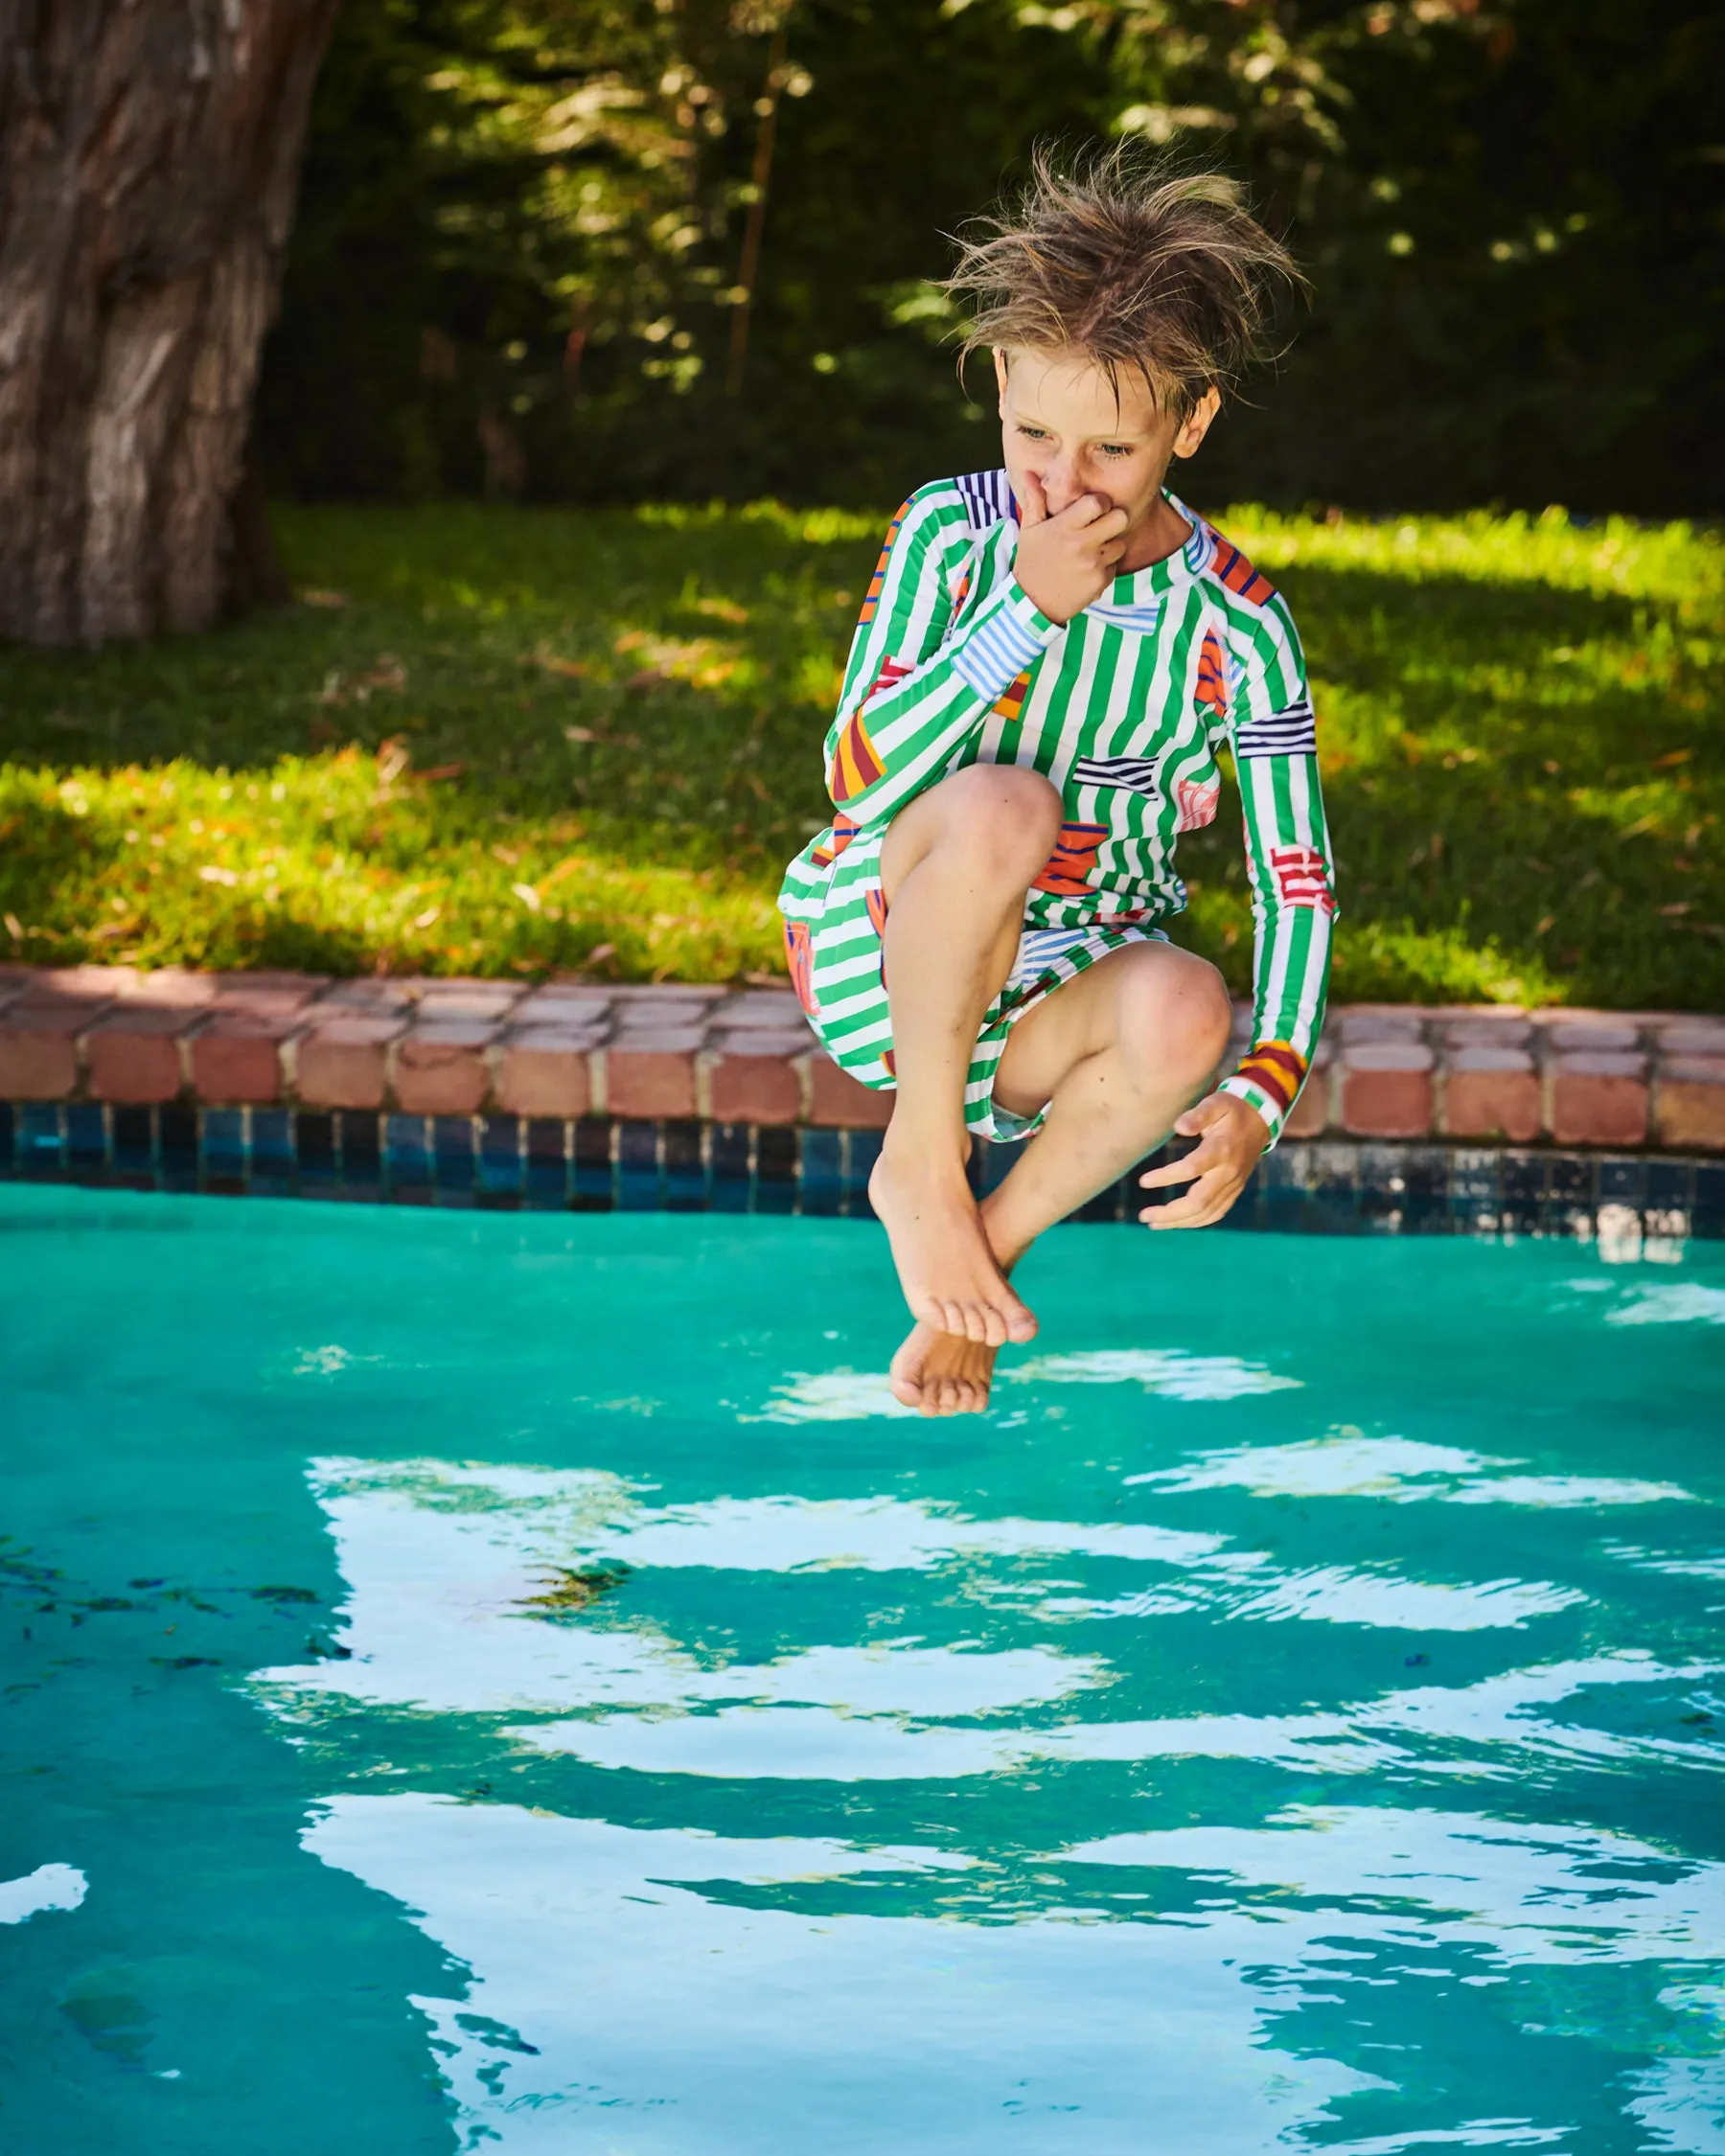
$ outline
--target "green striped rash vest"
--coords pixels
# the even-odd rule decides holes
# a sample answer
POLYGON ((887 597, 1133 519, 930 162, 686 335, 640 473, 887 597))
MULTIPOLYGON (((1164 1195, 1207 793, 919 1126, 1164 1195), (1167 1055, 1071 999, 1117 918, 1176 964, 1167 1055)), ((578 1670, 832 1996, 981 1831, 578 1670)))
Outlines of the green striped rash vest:
POLYGON ((1186 892, 1174 867, 1178 836, 1214 820, 1220 796, 1219 751, 1230 751, 1240 791, 1255 934, 1254 1026, 1250 1049, 1222 1089, 1249 1102, 1276 1138, 1309 1067, 1326 998, 1335 901, 1304 657, 1287 605, 1235 547, 1169 493, 1191 537, 1174 556, 1116 579, 1105 594, 1064 626, 1044 617, 1013 574, 1019 523, 1005 470, 937 481, 915 492, 892 522, 862 608, 825 755, 835 818, 790 865, 780 897, 794 981, 828 1051, 870 1084, 891 1085, 890 1029, 881 975, 880 838, 900 809, 953 771, 980 761, 1035 768, 1061 791, 1065 819, 1053 856, 1026 897, 1024 947, 1103 949, 1150 932, 1184 907, 1186 892))

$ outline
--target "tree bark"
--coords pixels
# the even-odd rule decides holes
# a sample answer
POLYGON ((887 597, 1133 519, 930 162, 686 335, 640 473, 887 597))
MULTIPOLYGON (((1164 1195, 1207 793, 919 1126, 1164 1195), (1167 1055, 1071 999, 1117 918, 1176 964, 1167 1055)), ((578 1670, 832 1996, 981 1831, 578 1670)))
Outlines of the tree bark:
POLYGON ((267 537, 244 460, 262 341, 276 304, 312 86, 338 0, 0 0, 0 634, 44 645, 90 644, 210 626, 227 607, 269 590, 267 537))

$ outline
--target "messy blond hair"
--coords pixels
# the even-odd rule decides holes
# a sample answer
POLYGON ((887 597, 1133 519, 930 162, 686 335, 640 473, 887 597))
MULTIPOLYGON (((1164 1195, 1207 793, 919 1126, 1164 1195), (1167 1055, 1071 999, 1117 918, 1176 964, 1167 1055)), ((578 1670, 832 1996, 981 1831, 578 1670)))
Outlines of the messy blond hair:
POLYGON ((1132 142, 1080 153, 1066 164, 1039 148, 1023 196, 958 235, 959 261, 942 288, 975 307, 959 362, 979 349, 1019 347, 1086 358, 1104 373, 1117 394, 1121 370, 1140 375, 1160 408, 1184 421, 1212 385, 1226 395, 1251 365, 1274 356, 1273 320, 1277 304, 1304 283, 1289 252, 1251 214, 1243 186, 1220 172, 1177 164, 1132 142))

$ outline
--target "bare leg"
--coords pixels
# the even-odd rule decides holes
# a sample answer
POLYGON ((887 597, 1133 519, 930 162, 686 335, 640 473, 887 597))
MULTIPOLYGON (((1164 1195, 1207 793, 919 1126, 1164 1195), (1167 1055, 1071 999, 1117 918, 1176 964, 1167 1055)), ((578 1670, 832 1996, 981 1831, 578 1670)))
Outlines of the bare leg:
MULTIPOLYGON (((1010 1175, 981 1204, 981 1221, 995 1261, 1008 1273, 1038 1235, 1121 1175, 1165 1137, 1176 1117, 1204 1090, 1227 1045, 1230 1014, 1226 991, 1211 966, 1171 946, 1148 944, 1115 952, 1046 998, 1015 1026, 997 1079, 996 1098, 1021 1115, 1049 1103, 1046 1121, 1010 1175)), ((894 1358, 890 1382, 896 1398, 932 1414, 978 1411, 987 1405, 996 1345, 953 1338, 919 1323, 894 1358)))
POLYGON ((1007 1285, 985 1238, 964 1171, 969 1148, 962 1104, 972 1054, 984 1014, 1008 975, 1021 934, 1024 895, 1053 848, 1061 814, 1059 794, 1040 774, 1015 767, 980 765, 957 772, 922 795, 893 821, 882 851, 883 886, 888 904, 884 944, 898 1087, 893 1114, 870 1185, 871 1202, 888 1232, 899 1278, 912 1315, 932 1328, 992 1345, 1033 1338, 1036 1319, 1007 1285))

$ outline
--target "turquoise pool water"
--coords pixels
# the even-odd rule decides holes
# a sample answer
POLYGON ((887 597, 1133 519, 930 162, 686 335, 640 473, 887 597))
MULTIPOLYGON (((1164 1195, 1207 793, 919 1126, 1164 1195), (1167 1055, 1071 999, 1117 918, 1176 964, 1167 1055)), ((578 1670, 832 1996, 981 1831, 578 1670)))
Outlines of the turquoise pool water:
POLYGON ((844 1223, 439 1214, 0 1188, 4 1404, 4 1809, 0 1816, 0 2145, 22 2156, 410 2156, 461 2149, 610 2156, 944 2156, 1537 2148, 1569 2156, 1725 2149, 1725 1709, 1719 1704, 1725 1250, 1062 1231, 1024 1272, 1046 1329, 986 1419, 931 1424, 886 1411, 896 1301, 878 1234, 844 1223))

